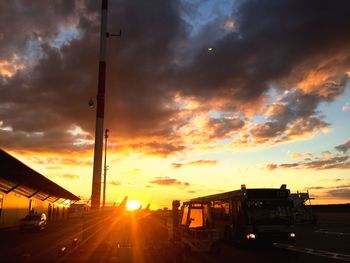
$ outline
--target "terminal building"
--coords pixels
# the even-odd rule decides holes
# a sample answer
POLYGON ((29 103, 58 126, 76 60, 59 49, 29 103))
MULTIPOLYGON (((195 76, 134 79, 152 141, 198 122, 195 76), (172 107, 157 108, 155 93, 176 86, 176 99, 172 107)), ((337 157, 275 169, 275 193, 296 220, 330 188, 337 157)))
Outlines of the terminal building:
POLYGON ((0 148, 0 228, 6 228, 15 227, 19 225, 21 219, 25 217, 30 212, 45 213, 49 221, 54 221, 67 218, 68 214, 68 209, 71 204, 80 200, 80 198, 45 177, 18 160, 0 148))

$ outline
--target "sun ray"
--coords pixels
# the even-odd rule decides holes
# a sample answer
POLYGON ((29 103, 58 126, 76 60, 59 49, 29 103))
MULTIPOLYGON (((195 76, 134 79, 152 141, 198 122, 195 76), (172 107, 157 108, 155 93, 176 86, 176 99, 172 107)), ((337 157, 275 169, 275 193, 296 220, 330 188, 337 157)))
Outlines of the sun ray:
POLYGON ((127 210, 135 210, 139 209, 139 208, 141 205, 139 201, 135 200, 128 200, 126 206, 127 210))

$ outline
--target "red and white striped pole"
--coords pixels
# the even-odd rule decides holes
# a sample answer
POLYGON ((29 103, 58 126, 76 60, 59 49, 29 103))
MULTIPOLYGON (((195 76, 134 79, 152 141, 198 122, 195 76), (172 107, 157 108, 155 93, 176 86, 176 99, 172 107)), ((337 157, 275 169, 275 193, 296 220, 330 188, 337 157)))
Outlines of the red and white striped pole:
POLYGON ((97 210, 100 208, 101 190, 102 159, 103 147, 104 114, 105 94, 105 86, 106 64, 106 52, 107 30, 107 18, 108 0, 102 0, 101 21, 100 44, 100 49, 99 72, 98 81, 97 104, 96 118, 95 141, 94 152, 93 175, 92 185, 91 206, 91 210, 97 210))

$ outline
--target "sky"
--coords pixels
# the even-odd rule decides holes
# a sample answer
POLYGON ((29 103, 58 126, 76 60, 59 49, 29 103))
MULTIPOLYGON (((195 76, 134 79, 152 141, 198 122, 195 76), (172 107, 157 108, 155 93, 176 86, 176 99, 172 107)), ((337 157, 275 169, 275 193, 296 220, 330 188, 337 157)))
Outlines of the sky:
MULTIPOLYGON (((349 1, 301 0, 268 1, 248 0, 205 0, 141 1, 109 0, 108 31, 113 34, 122 30, 122 37, 111 37, 107 39, 105 125, 110 131, 107 158, 107 203, 119 202, 126 196, 145 205, 151 202, 151 210, 170 206, 173 199, 182 200, 237 189, 244 183, 248 188, 277 187, 285 183, 292 192, 308 190, 315 204, 350 203, 350 38, 349 1)), ((97 95, 100 22, 100 0, 65 0, 45 1, 5 0, 0 2, 0 147, 53 181, 86 200, 91 196, 94 137, 96 109, 88 107, 88 101, 97 95)))

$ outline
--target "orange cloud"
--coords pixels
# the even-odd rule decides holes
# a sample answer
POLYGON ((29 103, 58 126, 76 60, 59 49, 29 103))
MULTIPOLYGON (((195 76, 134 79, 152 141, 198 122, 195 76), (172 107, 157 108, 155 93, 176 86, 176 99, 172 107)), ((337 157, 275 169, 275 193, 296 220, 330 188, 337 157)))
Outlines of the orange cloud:
POLYGON ((19 70, 23 69, 25 67, 24 64, 19 62, 19 59, 17 55, 15 53, 10 60, 0 60, 0 76, 11 77, 19 70))
POLYGON ((312 158, 313 154, 312 156, 312 153, 308 152, 303 153, 301 152, 293 152, 291 155, 291 156, 293 159, 308 158, 312 158))
POLYGON ((271 164, 267 164, 266 167, 267 169, 271 171, 276 169, 277 167, 277 165, 275 164, 269 163, 271 164))
POLYGON ((291 168, 296 169, 310 169, 319 170, 340 169, 350 169, 350 161, 348 161, 350 157, 350 156, 343 156, 339 157, 333 157, 322 160, 323 159, 314 159, 316 160, 302 162, 292 163, 278 164, 280 165, 274 164, 268 164, 268 166, 270 166, 274 167, 274 169, 280 168, 289 169, 291 168))
POLYGON ((346 84, 347 79, 349 79, 348 70, 348 64, 347 51, 343 50, 332 54, 326 53, 313 58, 313 62, 308 62, 308 64, 313 64, 313 67, 308 67, 308 69, 302 68, 306 65, 301 65, 293 71, 298 73, 295 75, 292 74, 292 78, 298 79, 297 74, 300 80, 295 85, 302 90, 307 94, 315 94, 328 100, 333 100, 338 97, 344 92, 346 84))
POLYGON ((189 166, 206 165, 214 165, 218 163, 218 161, 216 160, 196 160, 198 161, 194 161, 186 163, 173 163, 171 164, 173 168, 180 168, 184 166, 189 166))
POLYGON ((190 185, 190 183, 186 182, 182 182, 176 179, 171 178, 167 177, 157 177, 157 179, 150 181, 150 183, 159 185, 164 186, 174 186, 189 187, 190 185))

